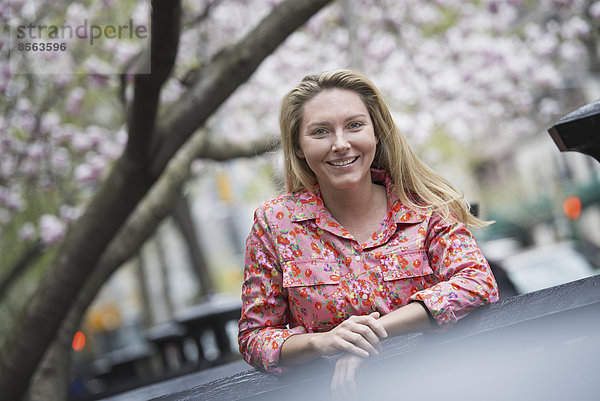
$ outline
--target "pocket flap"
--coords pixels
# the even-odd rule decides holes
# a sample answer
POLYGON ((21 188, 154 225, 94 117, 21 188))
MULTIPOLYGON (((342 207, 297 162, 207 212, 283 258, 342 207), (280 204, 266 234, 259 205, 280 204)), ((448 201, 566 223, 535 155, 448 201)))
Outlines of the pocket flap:
POLYGON ((410 250, 392 254, 381 255, 379 258, 381 268, 384 280, 386 281, 416 277, 426 276, 434 273, 429 264, 426 249, 419 249, 417 250, 410 250))
POLYGON ((337 262, 314 259, 309 260, 301 260, 284 262, 283 269, 283 287, 290 287, 307 286, 329 284, 338 284, 340 280, 339 272, 337 262))

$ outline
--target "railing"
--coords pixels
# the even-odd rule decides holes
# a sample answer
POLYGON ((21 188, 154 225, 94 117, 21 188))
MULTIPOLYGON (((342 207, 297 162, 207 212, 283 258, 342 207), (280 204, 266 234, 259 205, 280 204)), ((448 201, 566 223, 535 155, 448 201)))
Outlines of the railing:
MULTIPOLYGON (((446 333, 420 333, 384 340, 384 351, 361 370, 356 391, 357 399, 394 400, 398 399, 491 400, 597 400, 600 395, 600 275, 543 290, 518 296, 478 309, 446 333)), ((200 376, 164 382, 151 389, 140 389, 121 395, 123 400, 154 399, 163 401, 204 400, 319 400, 332 398, 329 386, 336 358, 324 358, 279 377, 246 367, 237 362, 207 370, 200 376), (205 378, 217 373, 209 382, 205 378)))
MULTIPOLYGON (((158 325, 146 330, 144 339, 125 348, 118 349, 104 354, 89 365, 83 365, 78 368, 84 372, 78 386, 79 392, 71 392, 70 401, 91 401, 108 397, 144 386, 148 387, 164 381, 225 364, 240 358, 235 341, 237 325, 241 312, 241 300, 214 296, 197 305, 192 306, 176 314, 172 321, 158 325), (206 337, 212 340, 212 346, 206 346, 206 337), (232 324, 235 329, 231 330, 232 324)), ((212 372, 206 377, 212 377, 212 372)))

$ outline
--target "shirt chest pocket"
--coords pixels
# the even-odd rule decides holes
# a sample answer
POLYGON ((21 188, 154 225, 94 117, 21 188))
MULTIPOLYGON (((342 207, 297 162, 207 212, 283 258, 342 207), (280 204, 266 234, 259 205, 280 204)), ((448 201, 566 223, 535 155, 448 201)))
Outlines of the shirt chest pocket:
POLYGON ((423 248, 413 250, 406 250, 395 253, 386 254, 379 257, 379 261, 384 282, 389 281, 407 279, 413 279, 433 274, 433 270, 430 268, 426 250, 423 248))
POLYGON ((333 284, 339 284, 340 278, 337 263, 323 260, 314 259, 310 260, 283 262, 283 287, 289 288, 292 287, 300 287, 333 284))

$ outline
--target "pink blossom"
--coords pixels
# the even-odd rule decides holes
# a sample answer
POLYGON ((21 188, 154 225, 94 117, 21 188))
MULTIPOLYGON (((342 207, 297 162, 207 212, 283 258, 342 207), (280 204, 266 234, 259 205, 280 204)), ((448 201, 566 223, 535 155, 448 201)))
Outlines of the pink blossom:
POLYGON ((25 222, 21 227, 19 231, 19 238, 24 241, 28 241, 29 242, 35 239, 37 234, 36 231, 35 225, 31 222, 25 222))
POLYGON ((31 113, 32 110, 31 103, 27 98, 22 97, 17 101, 16 108, 19 113, 31 113))
POLYGON ((420 24, 427 25, 435 25, 441 22, 441 17, 440 13, 436 7, 432 6, 426 2, 418 7, 415 7, 412 11, 412 16, 415 22, 420 24))
POLYGON ((64 148, 60 147, 53 150, 50 160, 51 162, 52 169, 56 171, 60 171, 64 169, 69 165, 70 159, 68 151, 64 148))
POLYGON ((55 81, 59 89, 63 89, 67 87, 73 80, 73 75, 71 74, 57 74, 56 76, 55 74, 56 79, 55 81))
POLYGON ((9 3, 10 7, 12 10, 17 12, 20 11, 20 10, 26 2, 25 0, 11 0, 9 3))
POLYGON ((25 176, 30 177, 35 177, 39 174, 41 165, 40 164, 40 163, 31 159, 26 159, 20 164, 19 169, 25 176))
POLYGON ((133 22, 136 26, 145 26, 149 23, 151 11, 150 3, 146 2, 138 2, 135 8, 132 13, 131 17, 133 22))
POLYGON ((562 25, 562 32, 563 36, 567 39, 574 39, 580 37, 584 37, 588 35, 590 30, 590 26, 588 24, 585 20, 578 16, 574 16, 562 25))
POLYGON ((40 189, 41 187, 42 191, 47 192, 51 191, 54 187, 54 181, 47 177, 43 177, 40 182, 40 189))
POLYGON ((118 68, 107 62, 94 55, 92 55, 86 59, 83 63, 83 68, 87 74, 87 80, 90 85, 97 88, 102 87, 106 85, 110 79, 108 74, 112 74, 120 72, 118 68))
POLYGON ((77 87, 72 90, 67 99, 65 107, 66 111, 71 115, 75 115, 80 112, 83 101, 85 97, 85 91, 82 87, 77 87))
POLYGON ((579 42, 570 41, 566 41, 561 45, 560 50, 560 54, 563 59, 569 62, 575 63, 582 62, 586 57, 586 53, 584 49, 579 42))
POLYGON ((93 146, 97 146, 104 141, 107 140, 107 136, 105 131, 103 129, 96 125, 92 125, 88 127, 87 127, 86 131, 93 146))
POLYGON ((548 65, 541 65, 536 71, 536 73, 533 78, 534 82, 542 87, 556 87, 560 81, 560 77, 557 71, 552 67, 548 65))
POLYGON ((14 121, 13 119, 14 126, 19 128, 28 134, 32 134, 36 126, 36 119, 34 115, 29 113, 22 113, 24 114, 14 116, 14 121))
POLYGON ((29 158, 33 161, 38 162, 42 160, 45 157, 46 153, 46 149, 43 143, 42 143, 38 141, 29 145, 27 149, 27 154, 29 158))
POLYGON ((43 134, 47 134, 52 132, 57 129, 61 121, 60 116, 54 112, 50 112, 42 116, 40 124, 40 129, 43 134))
POLYGON ((78 153, 84 153, 90 150, 93 146, 93 142, 89 135, 85 132, 75 131, 72 136, 71 143, 73 150, 78 153))
POLYGON ((116 133, 115 135, 115 139, 117 143, 123 147, 126 145, 128 139, 128 135, 126 130, 125 127, 121 127, 116 133))
POLYGON ((110 160, 115 160, 121 155, 123 151, 123 147, 121 144, 113 142, 114 141, 105 140, 98 145, 98 151, 100 155, 104 156, 110 160))
POLYGON ((106 159, 99 155, 90 156, 87 161, 81 164, 76 167, 74 173, 75 179, 79 182, 83 184, 94 184, 100 181, 106 168, 106 159))
POLYGON ((69 6, 66 11, 66 15, 67 23, 75 26, 83 24, 84 19, 88 18, 90 14, 88 10, 81 4, 76 2, 72 2, 69 6))
POLYGON ((11 188, 0 187, 0 204, 4 204, 10 211, 14 212, 18 212, 24 209, 25 203, 21 195, 17 192, 16 192, 11 188))
POLYGON ((554 117, 560 113, 561 109, 560 104, 557 100, 547 97, 541 100, 538 107, 540 114, 548 118, 554 117))
POLYGON ((590 6, 589 11, 588 9, 590 15, 595 19, 600 19, 600 1, 596 1, 590 6))
POLYGON ((535 52, 541 56, 544 57, 552 56, 556 50, 559 44, 557 38, 553 35, 547 34, 545 35, 541 35, 535 38, 532 44, 532 47, 535 52))
POLYGON ((81 207, 75 207, 68 205, 64 205, 60 207, 60 216, 62 220, 68 222, 66 223, 71 223, 77 219, 82 213, 81 207))
POLYGON ((113 52, 115 59, 117 65, 122 68, 134 58, 141 50, 138 44, 122 41, 116 42, 107 42, 110 44, 114 44, 114 48, 113 52))
POLYGON ((54 215, 45 214, 40 217, 39 224, 39 228, 42 241, 45 245, 54 245, 64 238, 66 231, 66 226, 64 222, 54 215))
POLYGON ((84 184, 97 182, 97 177, 94 170, 93 166, 87 163, 84 163, 77 166, 74 171, 74 178, 80 183, 84 184))

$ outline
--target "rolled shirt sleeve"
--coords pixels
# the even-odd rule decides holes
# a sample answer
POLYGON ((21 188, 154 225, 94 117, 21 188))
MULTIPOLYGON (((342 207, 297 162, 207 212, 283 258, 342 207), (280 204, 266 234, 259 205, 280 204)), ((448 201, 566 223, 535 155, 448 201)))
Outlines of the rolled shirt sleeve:
POLYGON ((464 224, 451 220, 444 221, 438 216, 433 215, 430 222, 428 236, 428 259, 435 276, 437 283, 412 295, 408 301, 419 301, 423 302, 437 323, 443 327, 448 327, 466 315, 473 309, 486 303, 492 303, 498 301, 498 290, 496 282, 487 261, 476 244, 471 233, 464 224))
POLYGON ((282 272, 275 255, 276 249, 273 243, 265 217, 264 207, 255 212, 254 223, 246 244, 246 250, 244 280, 242 287, 242 314, 238 325, 239 331, 238 339, 240 352, 247 363, 255 367, 274 373, 282 373, 287 369, 279 365, 281 347, 286 339, 295 334, 306 333, 306 329, 301 326, 289 328, 289 312, 287 292, 282 285, 282 272))

